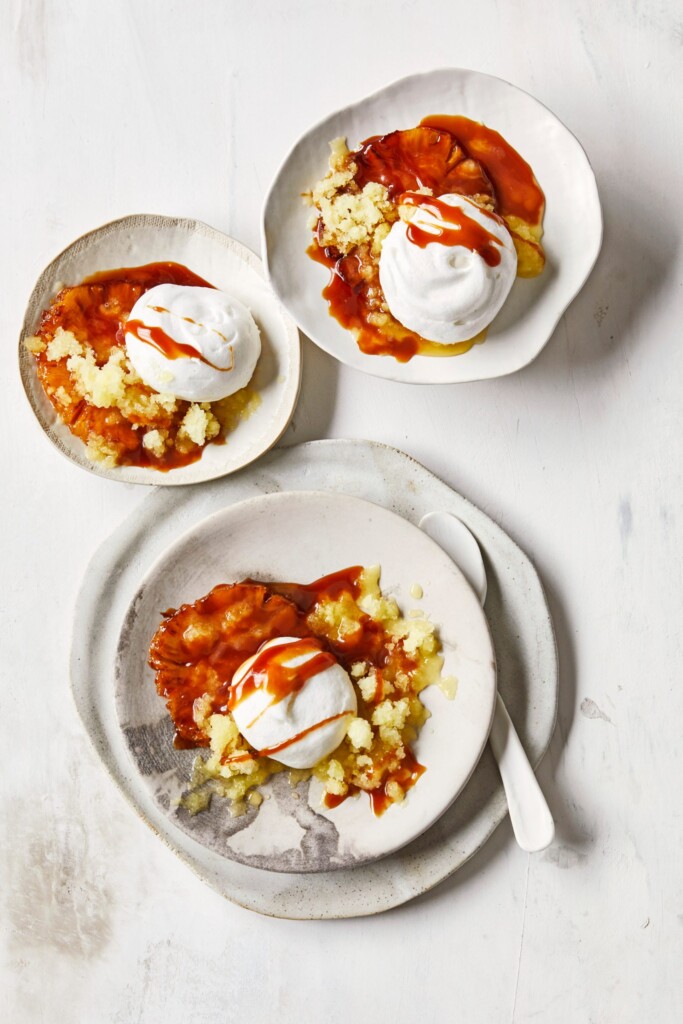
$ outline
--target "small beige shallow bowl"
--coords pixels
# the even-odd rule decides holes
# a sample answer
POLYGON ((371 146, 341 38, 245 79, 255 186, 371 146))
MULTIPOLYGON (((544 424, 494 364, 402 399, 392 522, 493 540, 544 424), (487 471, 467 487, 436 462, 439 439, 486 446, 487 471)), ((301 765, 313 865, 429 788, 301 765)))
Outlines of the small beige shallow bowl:
POLYGON ((25 392, 44 433, 63 455, 87 471, 117 481, 165 486, 191 484, 224 476, 249 464, 274 445, 286 429, 297 402, 301 377, 301 348, 297 327, 268 286, 259 258, 239 242, 201 222, 189 219, 140 214, 116 220, 84 235, 59 254, 41 274, 29 299, 19 343, 19 366, 25 392), (85 446, 57 416, 38 379, 33 356, 26 350, 25 341, 36 331, 41 313, 64 285, 76 284, 98 271, 163 261, 181 263, 214 285, 231 293, 250 309, 261 331, 262 351, 251 385, 260 394, 261 404, 228 435, 225 445, 208 444, 197 462, 165 472, 143 467, 125 466, 106 468, 88 458, 85 446))

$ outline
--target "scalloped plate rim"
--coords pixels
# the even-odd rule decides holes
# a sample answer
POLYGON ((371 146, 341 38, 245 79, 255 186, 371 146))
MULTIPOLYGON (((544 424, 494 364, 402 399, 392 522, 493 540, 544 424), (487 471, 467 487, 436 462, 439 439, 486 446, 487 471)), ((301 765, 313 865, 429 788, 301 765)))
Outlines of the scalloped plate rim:
POLYGON ((338 108, 312 124, 291 146, 278 167, 266 194, 261 214, 261 246, 264 268, 271 286, 302 332, 324 351, 345 365, 380 378, 415 384, 465 383, 507 376, 524 368, 534 361, 553 335, 562 317, 584 286, 594 267, 602 247, 604 225, 596 178, 589 158, 579 139, 549 107, 526 90, 501 77, 463 67, 443 66, 395 79, 351 104, 338 108), (453 376, 430 373, 431 364, 446 363, 466 356, 443 359, 432 357, 416 357, 407 364, 402 364, 388 356, 367 356, 360 352, 355 343, 348 356, 341 354, 338 347, 313 336, 308 326, 282 293, 272 275, 267 240, 267 223, 271 205, 282 174, 303 142, 335 118, 357 109, 393 89, 448 73, 461 73, 495 81, 525 96, 553 118, 576 146, 586 162, 585 171, 595 197, 597 232, 593 248, 588 255, 584 272, 570 296, 559 307, 546 332, 546 337, 534 352, 512 365, 495 372, 453 376), (408 376, 402 372, 403 368, 419 362, 424 363, 424 373, 408 376))

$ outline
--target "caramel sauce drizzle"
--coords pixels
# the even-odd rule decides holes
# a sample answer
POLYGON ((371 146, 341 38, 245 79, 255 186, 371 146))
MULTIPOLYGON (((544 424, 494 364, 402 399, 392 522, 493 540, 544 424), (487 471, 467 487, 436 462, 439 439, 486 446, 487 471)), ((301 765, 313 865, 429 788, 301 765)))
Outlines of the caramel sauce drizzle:
POLYGON ((332 654, 324 650, 321 643, 312 637, 305 637, 262 649, 258 652, 252 665, 242 678, 231 686, 227 709, 231 710, 258 690, 266 691, 272 698, 269 707, 299 692, 310 678, 335 664, 336 660, 332 654), (299 665, 292 665, 287 663, 304 655, 313 655, 299 665))
POLYGON ((371 791, 370 796, 373 811, 377 817, 385 811, 392 801, 387 792, 387 784, 392 781, 398 783, 405 792, 413 787, 427 768, 418 762, 410 747, 405 747, 405 756, 401 763, 400 767, 391 772, 385 780, 383 786, 371 791))
POLYGON ((201 327, 218 335, 223 341, 227 343, 227 338, 223 333, 214 328, 199 322, 188 316, 184 316, 166 308, 161 306, 148 305, 148 308, 155 312, 168 314, 170 316, 174 316, 188 323, 201 327))
POLYGON ((454 136, 469 155, 481 165, 495 188, 498 212, 503 216, 510 215, 515 216, 532 225, 539 224, 543 216, 545 205, 545 197, 530 166, 500 133, 478 122, 461 115, 430 115, 421 121, 422 126, 448 132, 454 136))
POLYGON ((271 747, 262 749, 257 752, 259 756, 271 757, 297 742, 306 736, 314 732, 328 724, 347 716, 353 712, 350 711, 343 711, 310 726, 294 736, 289 738, 281 743, 271 747))
POLYGON ((491 267, 499 265, 501 261, 499 239, 467 214, 463 209, 451 205, 438 198, 417 193, 407 192, 399 197, 398 204, 427 210, 440 222, 436 230, 431 230, 412 221, 407 224, 407 238, 414 244, 423 249, 429 244, 436 243, 448 246, 462 246, 478 254, 491 267))
MULTIPOLYGON (((388 783, 397 782, 405 792, 413 787, 427 768, 418 762, 410 747, 405 747, 405 756, 399 767, 385 777, 383 785, 373 790, 367 791, 373 811, 376 816, 381 816, 392 802, 391 798, 386 791, 388 783)), ((361 792, 359 787, 351 785, 344 796, 327 793, 323 800, 324 806, 330 809, 337 807, 349 797, 361 792)))
POLYGON ((342 327, 356 332, 356 341, 361 351, 370 355, 391 355, 399 362, 406 363, 418 354, 443 357, 461 354, 468 351, 476 344, 484 340, 485 332, 469 340, 448 345, 431 342, 396 322, 392 326, 392 334, 388 335, 384 330, 368 322, 368 309, 366 303, 362 278, 358 282, 357 259, 353 254, 340 258, 337 251, 323 248, 315 240, 307 249, 308 256, 330 270, 330 280, 321 292, 329 307, 329 313, 342 327))
POLYGON ((233 764, 245 762, 249 760, 253 760, 254 756, 258 756, 249 751, 240 751, 239 753, 221 757, 221 764, 233 764))
POLYGON ((309 584, 305 584, 276 582, 267 584, 268 589, 273 592, 289 599, 302 611, 306 613, 316 604, 323 600, 336 600, 346 592, 355 599, 360 595, 360 579, 363 572, 363 566, 352 566, 325 576, 309 584))
POLYGON ((170 261, 161 261, 134 267, 120 267, 97 272, 85 278, 83 283, 88 285, 122 283, 139 287, 144 292, 158 284, 169 283, 210 288, 215 287, 183 265, 170 261))
MULTIPOLYGON (((138 319, 127 320, 125 331, 132 334, 142 342, 147 344, 154 348, 170 360, 175 360, 181 358, 194 358, 220 372, 230 372, 234 367, 234 356, 233 345, 229 346, 231 361, 230 366, 225 368, 217 366, 208 359, 198 350, 188 343, 178 342, 170 336, 160 326, 151 326, 138 319)), ((155 309, 161 310, 161 307, 149 307, 155 309)))

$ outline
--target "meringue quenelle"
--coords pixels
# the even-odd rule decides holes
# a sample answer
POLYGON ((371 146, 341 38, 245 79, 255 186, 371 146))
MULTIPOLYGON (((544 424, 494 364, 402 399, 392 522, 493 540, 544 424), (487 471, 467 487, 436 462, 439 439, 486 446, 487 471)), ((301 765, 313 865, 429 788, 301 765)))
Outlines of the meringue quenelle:
POLYGON ((243 737, 262 756, 268 756, 291 768, 310 769, 339 746, 357 709, 357 698, 348 674, 315 638, 281 637, 265 643, 255 655, 243 663, 234 675, 230 692, 229 707, 236 725, 243 737))
POLYGON ((408 192, 398 199, 400 219, 393 224, 382 246, 379 265, 380 282, 390 312, 403 326, 430 341, 447 345, 471 340, 490 324, 507 298, 517 272, 517 256, 511 235, 502 218, 460 194, 448 194, 435 198, 430 195, 408 192))
POLYGON ((261 350, 259 331, 250 311, 240 302, 226 292, 211 288, 165 283, 156 286, 143 293, 133 307, 125 327, 125 339, 128 358, 145 384, 157 391, 191 402, 211 402, 223 399, 246 386, 253 375, 261 350))

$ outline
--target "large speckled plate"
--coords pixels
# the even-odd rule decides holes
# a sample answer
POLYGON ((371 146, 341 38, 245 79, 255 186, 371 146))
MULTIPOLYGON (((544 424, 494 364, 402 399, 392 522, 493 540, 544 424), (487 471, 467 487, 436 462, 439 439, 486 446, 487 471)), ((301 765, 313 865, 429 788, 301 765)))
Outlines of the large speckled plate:
MULTIPOLYGON (((116 713, 114 667, 122 621, 142 578, 175 539, 213 513, 251 497, 279 491, 318 490, 354 494, 382 505, 416 525, 426 512, 444 509, 457 515, 474 533, 484 552, 489 583, 486 610, 496 652, 499 688, 533 765, 539 762, 549 743, 555 720, 558 678, 554 635, 541 585, 528 558, 493 521, 417 463, 394 449, 364 441, 319 441, 272 452, 254 466, 228 478, 180 491, 158 490, 151 494, 103 545, 90 562, 75 609, 71 661, 72 691, 81 718, 105 767, 139 815, 203 879, 225 897, 245 907, 275 917, 314 919, 361 916, 386 910, 428 890, 456 870, 480 848, 506 814, 505 796, 488 746, 465 788, 449 809, 415 841, 383 859, 358 867, 306 875, 268 871, 236 862, 201 845, 170 820, 154 798, 132 759, 116 713)), ((292 850, 306 841, 307 813, 301 810, 292 837, 292 850)))
POLYGON ((299 325, 314 342, 343 363, 376 376, 413 383, 453 383, 507 375, 532 362, 550 338, 563 312, 585 283, 601 248, 602 217, 594 174, 581 144, 553 113, 526 92, 499 78, 462 68, 445 68, 407 77, 326 117, 297 139, 277 173, 264 203, 262 227, 264 264, 275 291, 299 325), (358 347, 351 333, 330 316, 321 292, 330 275, 327 269, 309 258, 305 252, 310 243, 309 212, 300 199, 327 171, 330 140, 343 135, 352 149, 369 136, 413 127, 429 114, 460 114, 481 122, 501 133, 532 167, 546 197, 543 240, 547 261, 543 274, 532 280, 517 279, 502 309, 489 328, 486 341, 462 355, 447 357, 417 356, 405 364, 391 357, 366 355, 358 347))
POLYGON ((491 724, 496 694, 495 658, 488 628, 479 600, 459 569, 436 543, 409 521, 378 505, 337 492, 295 491, 260 496, 230 506, 208 517, 173 543, 149 571, 134 594, 121 630, 116 666, 116 700, 120 723, 135 763, 156 804, 188 835, 213 851, 245 864, 277 871, 325 871, 356 866, 384 856, 416 838, 444 812, 464 786, 484 748, 491 724), (352 565, 380 565, 382 593, 395 599, 404 614, 419 604, 410 598, 410 585, 417 580, 425 592, 418 608, 438 627, 443 647, 445 675, 457 679, 457 691, 451 701, 434 685, 420 695, 430 714, 412 748, 426 771, 402 802, 376 818, 364 793, 331 810, 321 806, 322 786, 318 780, 303 781, 293 790, 286 776, 274 776, 262 788, 263 804, 238 817, 231 816, 229 802, 215 797, 205 811, 191 816, 177 799, 187 786, 196 752, 173 750, 168 712, 154 687, 154 673, 147 663, 151 638, 161 622, 161 610, 198 599, 218 584, 247 578, 308 582, 352 565))
POLYGON ((259 258, 242 244, 207 225, 191 219, 139 214, 115 220, 82 236, 60 253, 40 275, 28 303, 19 342, 19 368, 24 389, 39 426, 58 451, 83 469, 115 481, 160 486, 192 484, 225 475, 244 467, 273 446, 287 427, 297 402, 301 375, 300 339, 295 325, 267 284, 259 258), (197 462, 165 472, 146 467, 126 466, 107 467, 88 458, 84 443, 69 431, 49 402, 38 379, 34 358, 25 348, 25 340, 36 331, 41 313, 65 285, 72 285, 97 272, 118 267, 129 267, 170 260, 184 265, 215 286, 228 292, 248 306, 261 332, 262 350, 250 386, 260 394, 260 405, 228 434, 225 445, 208 444, 197 462))

